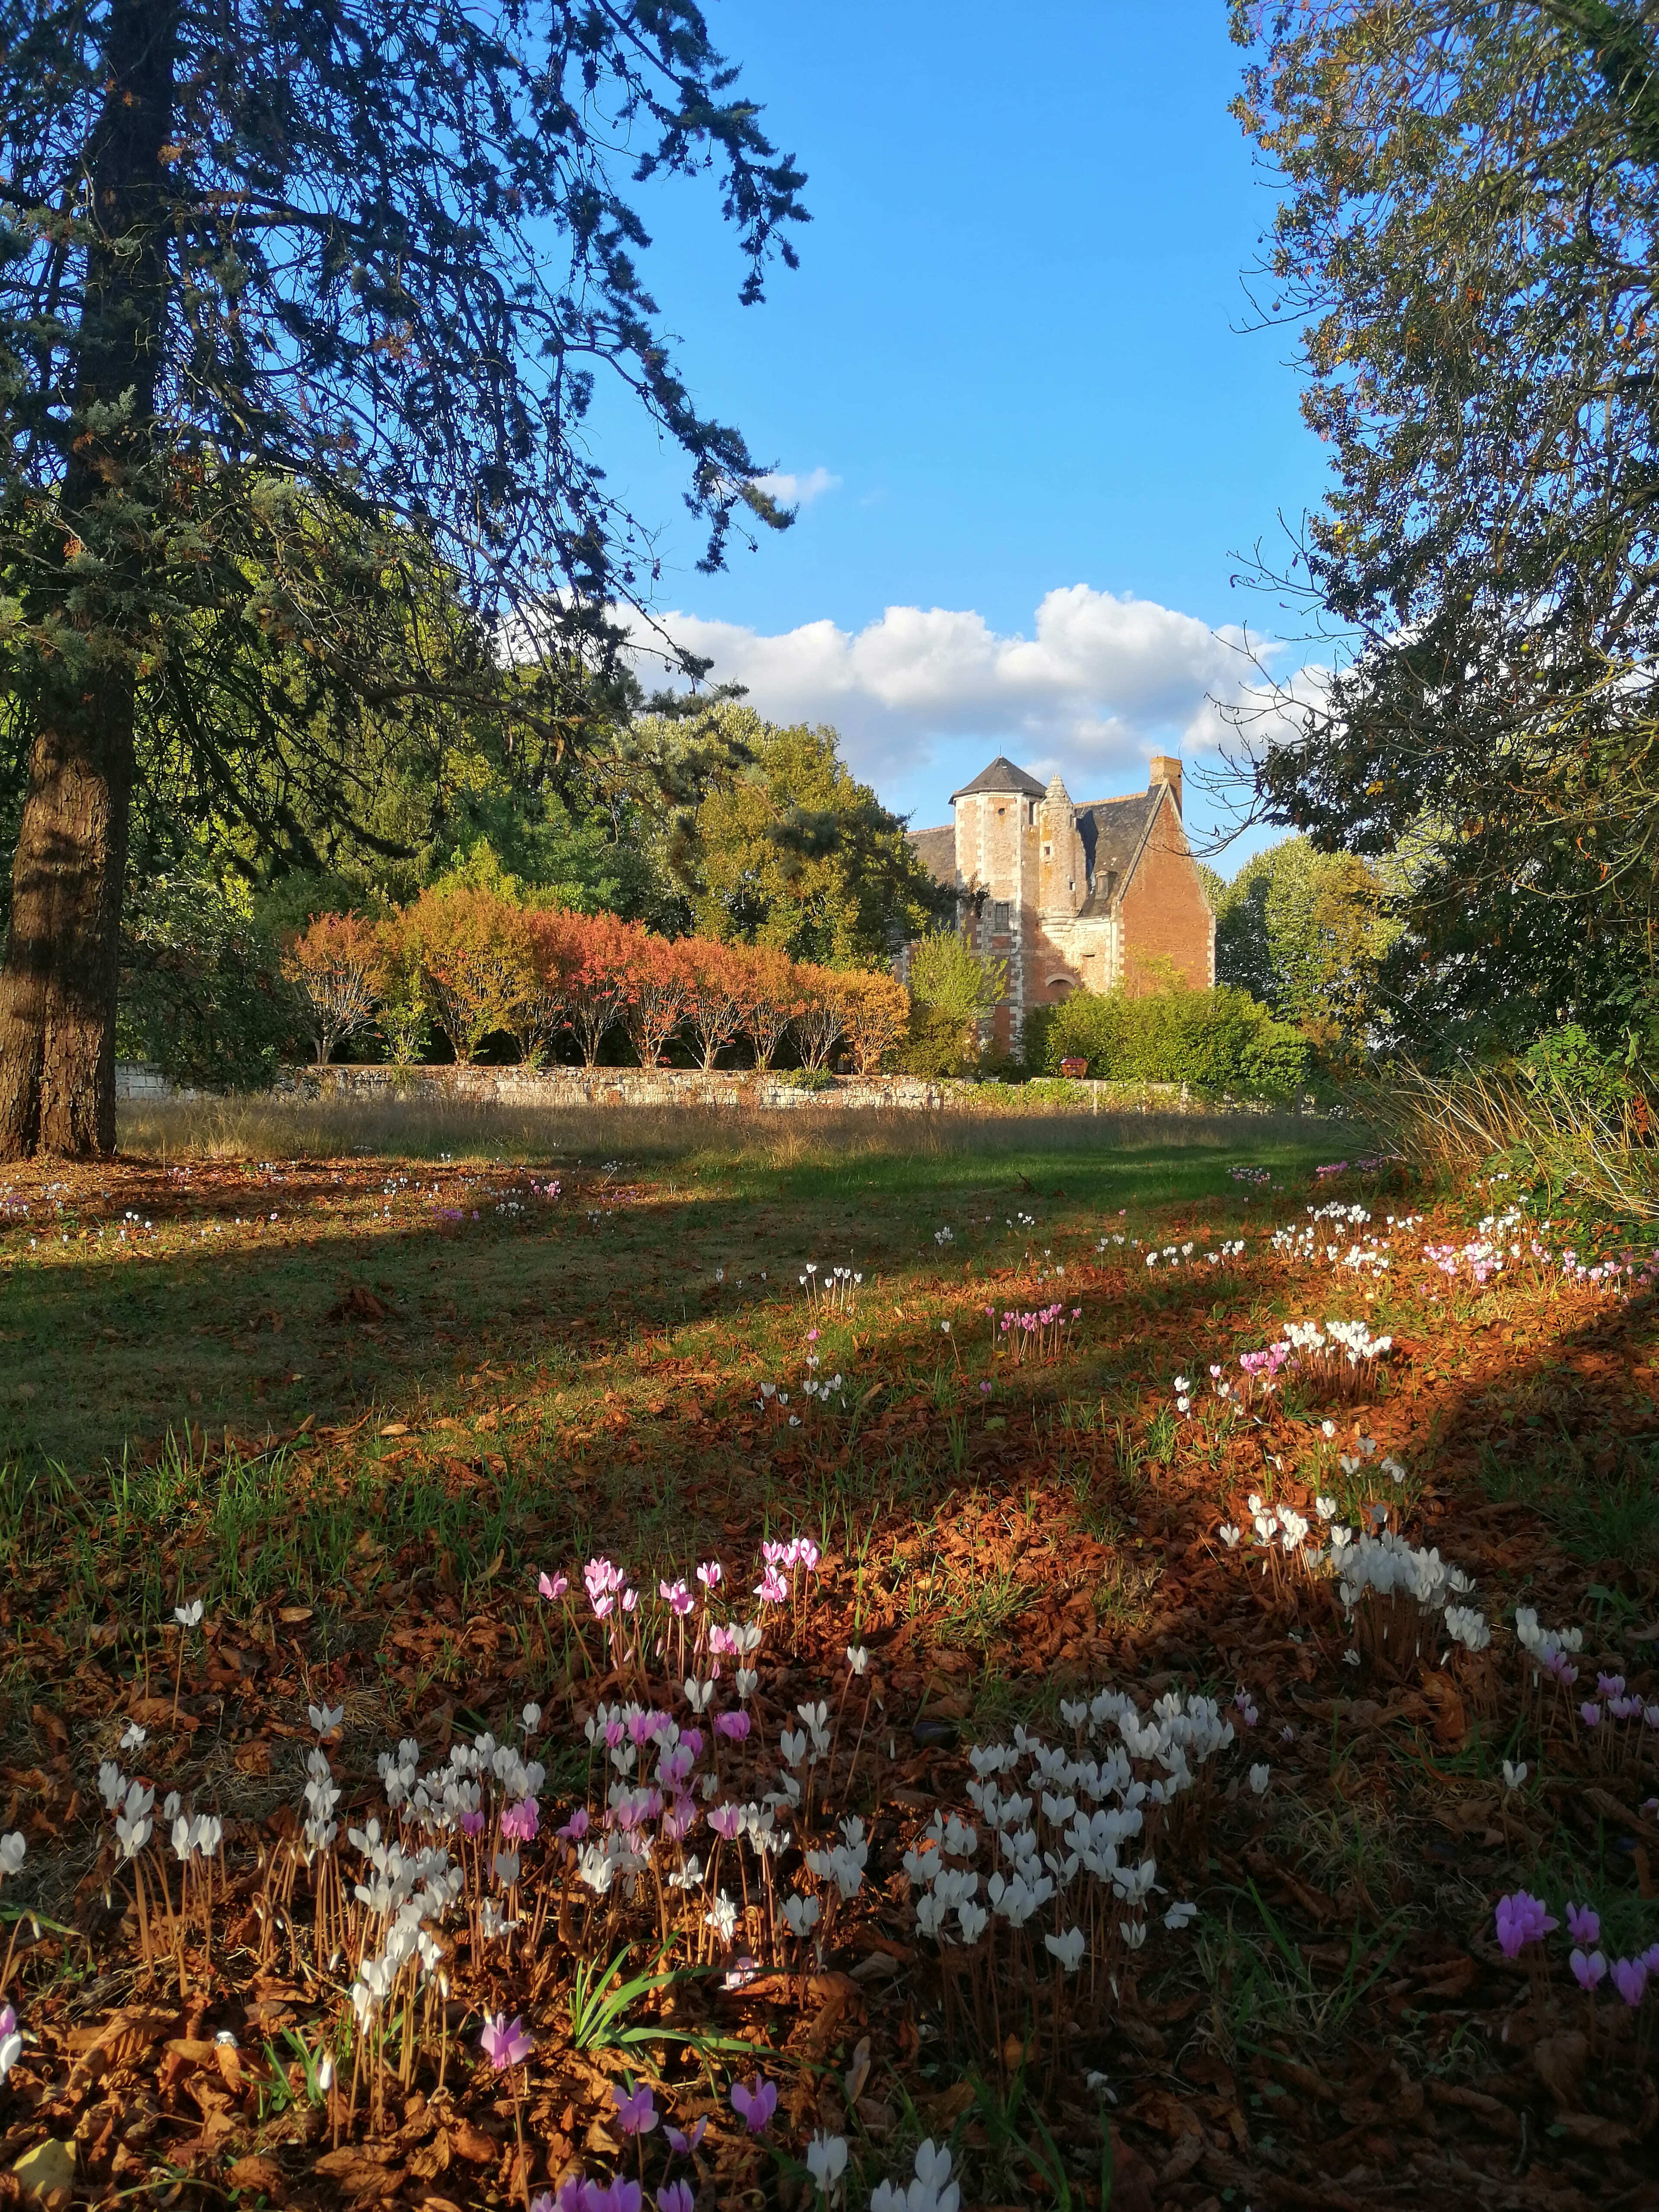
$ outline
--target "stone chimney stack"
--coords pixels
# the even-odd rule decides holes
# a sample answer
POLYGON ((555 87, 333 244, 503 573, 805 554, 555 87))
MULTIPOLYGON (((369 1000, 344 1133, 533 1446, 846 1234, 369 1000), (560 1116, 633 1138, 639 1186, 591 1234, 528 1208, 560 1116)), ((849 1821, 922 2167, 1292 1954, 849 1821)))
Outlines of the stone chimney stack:
POLYGON ((1149 791, 1157 789, 1160 786, 1166 786, 1170 789, 1178 815, 1182 812, 1182 763, 1179 757, 1153 756, 1150 761, 1149 791))

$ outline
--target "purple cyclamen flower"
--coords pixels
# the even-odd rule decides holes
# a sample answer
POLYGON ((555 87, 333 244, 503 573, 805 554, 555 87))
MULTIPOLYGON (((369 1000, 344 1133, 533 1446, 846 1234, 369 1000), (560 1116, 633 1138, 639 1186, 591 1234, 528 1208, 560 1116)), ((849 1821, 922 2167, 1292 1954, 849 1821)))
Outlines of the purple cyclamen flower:
POLYGON ((738 1741, 745 1740, 750 1732, 751 1722, 748 1711, 739 1710, 732 1712, 716 1716, 713 1723, 715 1733, 730 1740, 738 1741))
POLYGON ((482 1832, 486 1824, 485 1815, 480 1810, 471 1810, 459 1815, 459 1824, 463 1832, 471 1838, 482 1832))
POLYGON ((672 2153, 684 2157, 696 2152, 701 2142, 708 2124, 706 2117, 698 2119, 688 2134, 671 2126, 665 2128, 666 2138, 672 2153))
POLYGON ((1586 1701, 1579 1707, 1581 1718, 1586 1728, 1594 1729, 1599 1725, 1602 1717, 1601 1706, 1593 1701, 1586 1701))
POLYGON ((647 2133, 655 2128, 659 2119, 649 2086, 642 2085, 630 2094, 613 2086, 612 2095, 617 2106, 618 2124, 623 2134, 631 2136, 647 2133))
POLYGON ((1592 1995, 1607 1972, 1607 1961, 1599 1949, 1587 1955, 1582 1949, 1575 1948, 1571 1956, 1571 1969, 1582 1989, 1589 1995, 1592 1995))
POLYGON ((1599 1914, 1591 1907, 1577 1905, 1569 1902, 1566 1907, 1566 1917, 1569 1934, 1575 1945, 1594 1947, 1599 1940, 1600 1931, 1599 1914))
POLYGON ((1621 1697, 1626 1688, 1625 1677, 1618 1674, 1598 1674, 1597 1683, 1598 1696, 1607 1698, 1621 1697))
POLYGON ((733 2084, 731 2093, 731 2102, 734 2112, 744 2120, 750 2134, 758 2135, 767 2128, 775 2110, 778 2093, 775 2083, 760 2078, 752 2091, 741 2082, 733 2084))
POLYGON ((657 2191, 657 2201, 660 2212, 693 2212, 695 2196, 690 2184, 682 2179, 665 2185, 657 2191))
POLYGON ((579 1841, 586 1834, 589 1825, 589 1815, 586 1808, 579 1807, 574 1810, 568 1821, 556 1832, 559 1839, 568 1842, 579 1841))
POLYGON ((1559 1923, 1547 1913, 1543 1901, 1522 1891, 1500 1898, 1496 1911, 1497 1937, 1505 1957, 1513 1960, 1528 1943, 1541 1941, 1544 1936, 1558 1928, 1559 1923))
POLYGON ((1613 1985, 1626 2005, 1633 2008, 1641 2002, 1650 1971, 1644 1960, 1640 1957, 1634 1959, 1620 1959, 1613 1962, 1610 1972, 1613 1985))
POLYGON ((533 2047, 533 2040, 525 2030, 522 2019, 516 2016, 508 2023, 504 2014, 498 2014, 486 2022, 480 2039, 483 2048, 495 2069, 501 2072, 527 2057, 533 2047))
POLYGON ((534 1838, 538 1829, 538 1805, 533 1797, 527 1798, 506 1808, 501 1815, 501 1831, 503 1839, 524 1844, 534 1838))

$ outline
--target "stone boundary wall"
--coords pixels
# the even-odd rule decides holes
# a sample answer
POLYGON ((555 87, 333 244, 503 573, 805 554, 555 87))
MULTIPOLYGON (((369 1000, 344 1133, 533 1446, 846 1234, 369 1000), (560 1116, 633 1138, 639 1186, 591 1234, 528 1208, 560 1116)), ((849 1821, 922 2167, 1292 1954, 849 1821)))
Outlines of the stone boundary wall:
POLYGON ((757 1111, 803 1109, 998 1113, 1158 1113, 1269 1112, 1268 1105, 1194 1100, 1183 1085, 1129 1085, 1085 1080, 1046 1080, 1016 1085, 922 1079, 910 1076, 842 1077, 823 1091, 801 1090, 766 1073, 672 1069, 425 1066, 409 1067, 347 1065, 287 1070, 276 1086, 280 1094, 295 1097, 356 1097, 379 1102, 462 1100, 519 1108, 695 1107, 757 1111))
POLYGON ((148 1103, 168 1100, 192 1100, 204 1095, 198 1091, 173 1085, 157 1066, 143 1063, 117 1062, 115 1073, 115 1091, 118 1103, 148 1103))

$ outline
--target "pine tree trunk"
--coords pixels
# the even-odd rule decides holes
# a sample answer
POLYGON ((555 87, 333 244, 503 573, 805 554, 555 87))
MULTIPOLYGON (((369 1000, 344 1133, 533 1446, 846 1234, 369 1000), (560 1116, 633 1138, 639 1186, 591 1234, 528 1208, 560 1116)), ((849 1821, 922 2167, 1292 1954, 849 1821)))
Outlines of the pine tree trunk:
POLYGON ((154 410, 167 307, 167 190, 163 152, 172 131, 177 0, 112 0, 103 103, 86 150, 96 234, 87 248, 82 313, 77 333, 74 417, 89 427, 75 439, 58 503, 64 544, 60 593, 68 608, 66 649, 39 678, 28 784, 13 868, 13 908, 0 987, 0 1159, 45 1151, 82 1157, 114 1149, 114 1038, 121 908, 131 786, 139 624, 155 460, 154 410), (75 574, 72 599, 69 562, 84 551, 92 560, 75 574))
POLYGON ((29 786, 13 867, 10 931, 0 982, 0 1158, 23 1158, 38 1152, 77 1156, 111 1152, 115 1146, 114 1021, 119 959, 120 896, 125 874, 133 738, 133 684, 117 673, 86 700, 43 700, 31 756, 29 786))

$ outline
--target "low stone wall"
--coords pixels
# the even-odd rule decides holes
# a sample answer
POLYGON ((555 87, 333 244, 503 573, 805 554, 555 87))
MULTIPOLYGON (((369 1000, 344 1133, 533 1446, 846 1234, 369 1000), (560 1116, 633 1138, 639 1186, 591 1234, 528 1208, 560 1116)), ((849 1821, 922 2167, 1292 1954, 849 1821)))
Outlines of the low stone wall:
POLYGON ((118 1062, 114 1076, 117 1103, 137 1103, 197 1098, 201 1093, 173 1085, 158 1066, 143 1063, 118 1062))
MULTIPOLYGON (((289 1096, 431 1101, 461 1099, 519 1108, 641 1107, 685 1106, 756 1111, 804 1109, 997 1113, 1203 1113, 1217 1111, 1215 1104, 1192 1099, 1184 1086, 1053 1080, 1018 1085, 927 1079, 910 1076, 840 1077, 821 1091, 801 1089, 768 1072, 671 1069, 428 1066, 408 1067, 349 1065, 296 1067, 285 1072, 276 1088, 289 1096)), ((1227 1101, 1221 1110, 1254 1110, 1227 1101)))

